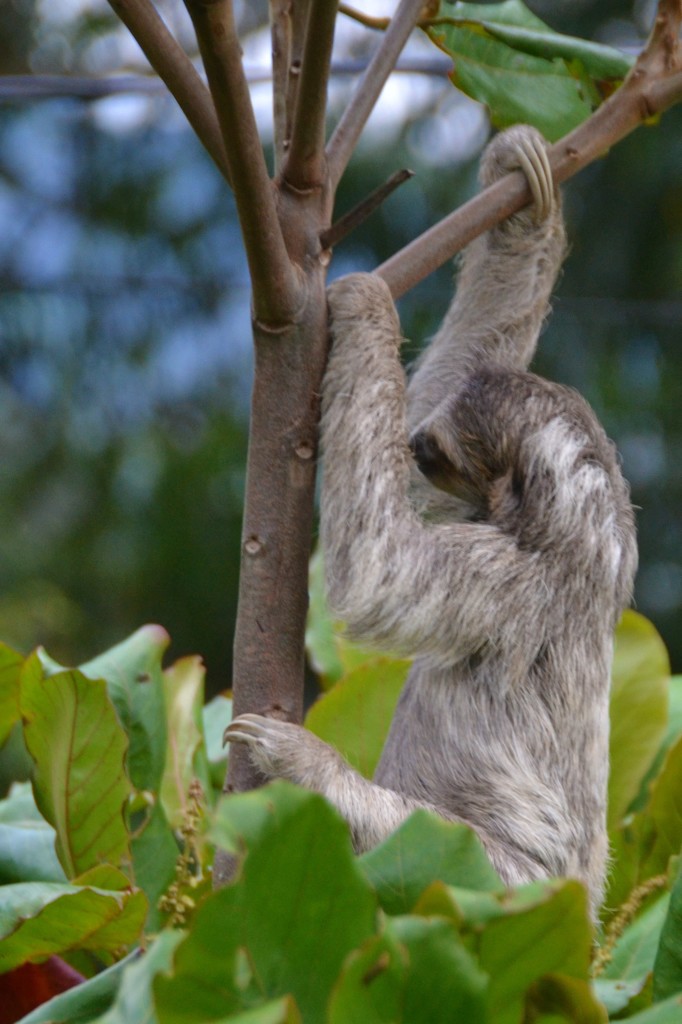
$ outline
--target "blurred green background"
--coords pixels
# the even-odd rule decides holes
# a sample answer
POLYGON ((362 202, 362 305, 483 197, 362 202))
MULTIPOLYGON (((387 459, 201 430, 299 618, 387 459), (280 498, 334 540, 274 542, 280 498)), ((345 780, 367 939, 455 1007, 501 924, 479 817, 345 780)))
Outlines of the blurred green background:
MULTIPOLYGON (((161 622, 173 636, 172 655, 197 652, 205 656, 211 692, 229 686, 251 368, 248 283, 231 196, 170 100, 150 77, 131 91, 96 98, 92 76, 146 72, 142 57, 99 0, 10 0, 0 10, 0 73, 72 76, 71 82, 34 80, 46 94, 40 97, 26 80, 0 79, 0 638, 25 651, 42 642, 56 659, 72 663, 83 660, 149 621, 161 622)), ((678 512, 682 488, 682 176, 682 109, 676 109, 657 127, 641 129, 564 188, 571 248, 536 364, 538 371, 578 387, 590 400, 620 448, 639 517, 641 564, 635 601, 663 633, 678 671, 682 671, 682 523, 678 512)), ((457 95, 442 75, 396 75, 342 186, 337 207, 343 212, 399 167, 410 166, 418 173, 335 253, 332 274, 373 267, 474 191, 477 157, 490 131, 481 108, 457 95)), ((655 4, 573 0, 528 5, 555 28, 638 50, 655 4)), ((405 335, 421 340, 433 333, 449 299, 452 270, 444 267, 401 301, 405 335)), ((343 61, 362 58, 376 38, 343 21, 331 100, 337 111, 353 82, 343 61)), ((245 36, 246 66, 262 69, 268 46, 261 30, 245 36)), ((159 6, 186 46, 193 44, 181 4, 168 2, 159 6)), ((264 24, 266 5, 252 2, 238 9, 246 31, 264 24)), ((259 117, 269 105, 266 82, 253 92, 259 117)), ((442 55, 425 45, 417 54, 441 67, 442 55)))

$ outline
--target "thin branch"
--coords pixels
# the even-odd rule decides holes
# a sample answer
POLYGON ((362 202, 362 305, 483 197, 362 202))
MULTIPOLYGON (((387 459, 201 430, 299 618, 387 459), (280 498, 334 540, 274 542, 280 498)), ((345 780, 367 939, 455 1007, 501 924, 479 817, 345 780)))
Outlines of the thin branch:
POLYGON ((402 0, 365 73, 360 81, 327 146, 327 160, 332 189, 336 188, 355 148, 356 144, 389 75, 393 69, 404 46, 418 19, 423 6, 423 0, 402 0))
POLYGON ((356 9, 345 3, 340 2, 338 9, 340 13, 362 25, 373 30, 384 31, 388 28, 391 19, 384 17, 376 17, 368 15, 356 9))
POLYGON ((288 134, 286 104, 288 73, 291 57, 292 35, 291 12, 291 0, 270 0, 269 7, 270 14, 273 93, 273 112, 275 163, 276 172, 281 168, 285 150, 284 144, 288 134))
POLYGON ((290 149, 284 172, 285 180, 298 190, 305 190, 322 185, 326 168, 324 149, 327 91, 337 7, 337 0, 313 0, 309 8, 302 61, 300 82, 296 99, 290 149))
MULTIPOLYGON (((682 19, 682 0, 661 0, 654 28, 648 43, 620 89, 580 126, 547 150, 555 183, 564 181, 593 161, 646 120, 662 113, 669 107, 682 100, 682 52, 679 40, 679 32, 682 19)), ((528 203, 532 198, 522 172, 514 172, 473 198, 378 267, 376 272, 387 281, 394 297, 399 297, 452 257, 473 239, 528 203)))
POLYGON ((223 136, 253 287, 254 317, 262 323, 277 327, 289 321, 300 304, 299 283, 285 246, 243 67, 231 0, 184 0, 194 24, 200 49, 223 136))
POLYGON ((369 195, 340 218, 320 235, 320 245, 323 250, 331 249, 347 236, 361 224, 402 184, 414 176, 414 171, 407 169, 402 169, 391 175, 387 181, 372 191, 369 195))
POLYGON ((306 29, 309 11, 312 0, 293 0, 291 47, 286 88, 285 106, 286 114, 286 126, 284 142, 285 156, 290 146, 294 112, 296 108, 300 80, 306 29))
POLYGON ((188 57, 172 35, 152 4, 150 0, 108 0, 109 4, 134 37, 152 66, 176 100, 202 143, 229 182, 229 174, 226 153, 218 122, 209 92, 188 57))

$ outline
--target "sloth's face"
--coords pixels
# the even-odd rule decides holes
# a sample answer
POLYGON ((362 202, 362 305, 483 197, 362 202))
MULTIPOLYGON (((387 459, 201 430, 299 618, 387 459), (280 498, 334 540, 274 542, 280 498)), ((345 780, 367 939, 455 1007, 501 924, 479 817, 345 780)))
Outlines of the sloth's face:
POLYGON ((436 487, 478 508, 486 507, 488 486, 481 486, 486 477, 484 473, 473 475, 466 471, 463 463, 446 450, 435 424, 428 428, 415 431, 410 438, 410 447, 416 463, 421 473, 436 487))

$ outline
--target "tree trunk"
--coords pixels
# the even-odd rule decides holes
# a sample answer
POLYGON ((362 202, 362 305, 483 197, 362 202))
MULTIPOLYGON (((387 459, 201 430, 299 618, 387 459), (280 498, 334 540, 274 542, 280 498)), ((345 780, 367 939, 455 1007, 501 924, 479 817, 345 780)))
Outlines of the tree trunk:
MULTIPOLYGON (((233 678, 235 716, 247 710, 298 723, 302 720, 305 626, 308 603, 308 566, 313 528, 320 394, 327 349, 327 323, 325 294, 326 258, 320 250, 319 235, 329 223, 329 205, 320 189, 305 196, 282 191, 278 208, 294 263, 303 269, 305 303, 293 323, 275 332, 254 321, 255 373, 252 399, 244 518, 242 532, 239 605, 234 647, 233 678)), ((251 788, 256 780, 245 747, 232 745, 224 792, 239 792, 251 788)), ((232 871, 232 857, 218 850, 214 865, 214 886, 226 883, 232 871)))

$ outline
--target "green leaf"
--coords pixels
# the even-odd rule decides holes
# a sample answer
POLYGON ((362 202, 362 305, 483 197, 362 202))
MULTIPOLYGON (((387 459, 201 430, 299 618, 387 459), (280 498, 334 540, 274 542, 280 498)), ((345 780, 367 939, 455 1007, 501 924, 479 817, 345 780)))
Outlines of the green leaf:
POLYGON ((574 881, 544 883, 538 891, 539 898, 537 903, 493 920, 486 926, 480 938, 479 953, 481 966, 490 976, 490 1015, 495 1024, 516 1024, 521 1018, 526 992, 530 985, 550 974, 558 974, 587 981, 593 940, 593 931, 589 917, 586 892, 583 886, 574 881))
POLYGON ((180 850, 160 805, 156 804, 152 808, 146 821, 131 839, 135 883, 144 890, 149 901, 149 918, 147 924, 147 930, 156 930, 160 925, 162 918, 157 906, 159 899, 169 886, 175 874, 175 868, 180 850))
POLYGON ((55 853, 55 831, 45 822, 20 822, 12 824, 0 824, 0 885, 23 881, 65 881, 66 877, 55 853))
POLYGON ((140 953, 136 950, 125 958, 92 978, 44 1003, 22 1019, 18 1024, 91 1024, 109 1008, 117 990, 122 974, 126 968, 140 953))
POLYGON ((627 982, 621 979, 608 979, 600 977, 593 981, 594 990, 601 1003, 605 1006, 610 1016, 614 1015, 628 1007, 632 1000, 642 992, 646 984, 646 976, 627 982))
POLYGON ((576 1021, 582 1024, 607 1024, 607 1015, 604 1007, 595 996, 592 984, 589 980, 566 977, 560 974, 552 974, 539 979, 532 984, 526 994, 525 1005, 525 1019, 537 1021, 560 1020, 576 1021))
POLYGON ((0 644, 0 747, 4 744, 13 726, 20 718, 18 697, 19 689, 19 680, 23 656, 4 644, 0 644))
MULTIPOLYGON (((650 824, 653 831, 653 842, 650 842, 640 872, 640 878, 645 879, 667 871, 670 857, 678 854, 682 845, 682 738, 671 749, 666 756, 662 770, 652 787, 650 800, 643 814, 644 825, 650 824)), ((646 828, 642 826, 642 831, 648 839, 646 828)))
POLYGON ((608 822, 611 829, 619 824, 638 793, 643 780, 665 736, 668 712, 669 659, 662 640, 652 624, 638 613, 626 610, 616 632, 611 697, 611 717, 609 801, 608 822))
POLYGON ((325 593, 323 557, 319 547, 311 558, 309 568, 309 606, 305 638, 305 645, 311 667, 321 677, 323 685, 335 682, 343 676, 344 668, 338 647, 337 638, 334 623, 328 611, 325 593))
POLYGON ((345 639, 342 633, 342 626, 331 618, 326 601, 322 549, 318 547, 311 558, 309 570, 309 607, 305 638, 306 649, 311 667, 318 675, 325 690, 343 677, 348 672, 364 664, 377 658, 377 652, 367 650, 345 639))
POLYGON ((211 835, 225 849, 246 851, 239 882, 210 896, 197 910, 190 935, 177 949, 174 978, 156 980, 157 1010, 161 1024, 220 1019, 229 1011, 252 1006, 257 994, 268 1000, 292 993, 305 1020, 322 1021, 331 989, 347 954, 373 933, 377 900, 362 876, 353 857, 347 826, 321 797, 279 781, 257 791, 221 800, 211 835), (254 982, 240 978, 239 969, 245 956, 254 982))
POLYGON ((364 1024, 383 1024, 388 1021, 398 1024, 404 1019, 401 1012, 403 991, 409 968, 407 949, 387 933, 380 936, 373 936, 365 941, 359 949, 350 953, 334 986, 329 1006, 328 1024, 346 1024, 351 1021, 360 1021, 364 1024))
POLYGON ((292 997, 283 997, 283 998, 268 1002, 250 1010, 230 1015, 217 1021, 210 1024, 301 1024, 301 1016, 292 997))
POLYGON ((30 782, 13 782, 6 799, 0 800, 0 823, 45 822, 38 809, 34 799, 33 790, 30 782))
POLYGON ((670 677, 668 695, 669 700, 667 729, 664 738, 648 771, 642 781, 638 795, 631 805, 631 809, 640 810, 646 804, 652 784, 660 772, 669 749, 682 737, 682 675, 670 677))
POLYGON ((71 950, 115 951, 136 941, 140 934, 147 911, 146 899, 141 892, 115 892, 55 883, 28 883, 0 886, 0 974, 27 962, 39 962, 52 955, 65 953, 71 950))
POLYGON ((77 670, 62 672, 46 679, 35 656, 27 661, 22 675, 20 699, 26 745, 35 763, 34 788, 37 803, 43 815, 57 831, 57 855, 68 877, 73 878, 89 868, 105 861, 118 865, 128 856, 128 837, 122 810, 131 790, 125 774, 124 764, 127 742, 103 682, 88 679, 77 670))
POLYGON ((431 1024, 435 1021, 467 1022, 467 1024, 484 1024, 489 1020, 486 1008, 487 978, 463 944, 453 923, 442 920, 405 916, 391 919, 386 924, 387 932, 406 949, 409 965, 402 993, 400 1020, 407 1024, 431 1024))
POLYGON ((480 23, 492 35, 514 49, 532 55, 550 60, 561 58, 568 62, 580 61, 585 71, 596 79, 618 81, 625 77, 634 63, 634 59, 614 48, 577 37, 561 35, 550 30, 539 30, 519 27, 501 22, 490 21, 487 16, 480 23))
POLYGON ((220 767, 221 784, 228 756, 228 746, 223 744, 223 735, 226 728, 232 720, 232 699, 220 694, 204 705, 202 712, 203 728, 207 755, 212 773, 215 766, 220 767))
POLYGON ((14 783, 6 799, 0 801, 0 885, 23 881, 65 881, 66 877, 55 853, 55 831, 41 816, 35 804, 30 783, 14 783))
MULTIPOLYGON (((180 828, 187 814, 190 784, 197 776, 197 754, 203 742, 201 710, 203 703, 205 669, 199 657, 185 657, 163 672, 163 683, 167 716, 168 738, 165 768, 161 784, 161 800, 167 819, 173 828, 180 828)), ((202 780, 205 790, 209 789, 206 771, 201 770, 202 780)))
POLYGON ((338 749, 352 766, 368 779, 373 776, 387 736, 393 714, 410 666, 410 662, 380 658, 366 664, 349 673, 312 706, 305 720, 306 727, 319 737, 338 749))
POLYGON ((109 1010, 102 1016, 97 1019, 97 1024, 155 1024, 156 1018, 153 1007, 152 990, 153 980, 157 975, 170 969, 174 950, 182 938, 184 933, 180 931, 167 930, 162 932, 148 948, 144 954, 138 957, 128 965, 122 975, 116 996, 109 1010))
POLYGON ((662 927, 667 914, 670 896, 666 893, 645 909, 625 931, 616 944, 611 961, 604 970, 604 977, 627 981, 633 981, 644 978, 653 968, 657 952, 662 927))
POLYGON ((424 810, 418 810, 381 844, 359 858, 359 865, 376 891, 383 909, 390 914, 402 914, 411 911, 422 892, 436 879, 450 885, 485 892, 504 892, 504 886, 489 861, 478 838, 472 830, 463 825, 448 822, 424 810))
POLYGON ((678 994, 643 1011, 627 1019, 632 1024, 678 1024, 682 1017, 682 994, 678 994))
POLYGON ((558 36, 518 0, 497 4, 442 3, 438 15, 444 22, 428 27, 427 32, 432 41, 452 57, 454 68, 450 76, 454 85, 473 98, 487 104, 494 125, 501 127, 520 122, 533 124, 552 142, 581 123, 598 103, 599 93, 587 74, 585 60, 593 66, 599 55, 582 45, 582 41, 558 36))
POLYGON ((82 673, 90 679, 105 679, 113 702, 129 741, 127 764, 132 783, 137 789, 159 793, 166 760, 166 715, 161 660, 170 640, 163 627, 147 624, 127 639, 81 667, 82 673))
POLYGON ((399 917, 390 920, 383 935, 369 939, 348 957, 333 992, 328 1015, 329 1024, 345 1024, 357 1021, 363 1024, 430 1024, 435 1021, 461 1021, 470 1024, 487 1021, 485 998, 487 979, 463 944, 451 922, 445 920, 399 917))
POLYGON ((655 1003, 663 1000, 674 994, 682 991, 682 870, 679 870, 672 891, 667 915, 664 922, 654 965, 653 996, 655 1003))

